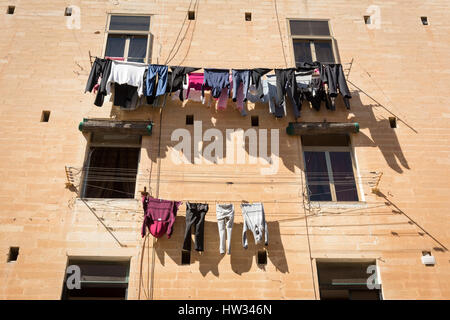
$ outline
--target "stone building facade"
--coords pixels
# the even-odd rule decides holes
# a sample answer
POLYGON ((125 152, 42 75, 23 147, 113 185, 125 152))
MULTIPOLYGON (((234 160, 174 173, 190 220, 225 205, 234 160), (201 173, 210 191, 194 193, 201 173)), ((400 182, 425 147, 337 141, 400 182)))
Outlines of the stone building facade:
MULTIPOLYGON (((448 1, 365 1, 308 1, 128 0, 57 1, 0 0, 0 138, 2 149, 0 156, 0 274, 2 299, 57 299, 83 296, 65 292, 66 268, 73 264, 88 265, 92 288, 85 296, 108 295, 130 299, 303 299, 376 297, 387 299, 450 299, 450 199, 450 112, 447 91, 450 80, 448 1), (143 105, 133 111, 122 110, 107 100, 101 108, 93 105, 95 95, 83 92, 94 58, 105 56, 111 34, 118 37, 130 56, 133 41, 144 41, 146 62, 161 65, 232 69, 267 68, 294 68, 297 46, 307 45, 315 58, 330 45, 335 63, 342 63, 352 95, 350 111, 338 98, 336 109, 315 111, 305 102, 298 123, 358 123, 359 132, 348 134, 356 201, 330 201, 311 201, 305 169, 305 151, 320 150, 329 158, 334 149, 307 143, 310 139, 288 134, 286 129, 294 120, 289 102, 287 118, 275 119, 264 103, 248 103, 248 116, 241 116, 230 99, 226 110, 217 110, 193 99, 181 102, 174 94, 157 106, 143 105), (209 162, 201 155, 192 155, 191 163, 174 163, 174 130, 187 129, 193 140, 210 128, 218 129, 227 141, 226 129, 254 129, 259 133, 279 132, 279 154, 272 153, 272 160, 253 162, 247 146, 243 163, 233 161, 209 162), (92 147, 123 147, 124 143, 138 148, 138 165, 133 194, 127 198, 92 198, 86 196, 86 168, 91 167, 89 153, 92 147), (140 195, 144 188, 156 198, 182 201, 171 238, 140 237, 143 213, 140 195), (132 142, 112 142, 113 138, 78 131, 83 119, 153 123, 152 132, 132 142), (182 256, 186 201, 209 203, 205 224, 205 252, 182 256), (243 201, 263 203, 269 232, 269 246, 256 245, 249 234, 249 249, 242 248, 243 220, 240 205, 243 201), (236 210, 230 256, 220 254, 215 207, 216 203, 234 203, 236 210), (130 33, 110 30, 111 16, 150 17, 149 30, 130 33), (316 35, 314 30, 298 35, 291 21, 326 21, 330 35, 316 35), (380 290, 369 292, 361 280, 371 264, 375 269, 380 290), (110 279, 109 286, 95 290, 95 280, 110 279), (435 258, 434 266, 423 265, 422 257, 429 254, 435 258), (261 172, 277 163, 277 169, 270 175, 261 172), (188 116, 195 125, 185 124, 188 116)), ((99 169, 107 181, 118 175, 99 169)), ((121 170, 121 177, 129 178, 129 171, 121 170)), ((227 151, 221 160, 231 160, 227 151)), ((209 145, 203 140, 199 150, 209 145)))

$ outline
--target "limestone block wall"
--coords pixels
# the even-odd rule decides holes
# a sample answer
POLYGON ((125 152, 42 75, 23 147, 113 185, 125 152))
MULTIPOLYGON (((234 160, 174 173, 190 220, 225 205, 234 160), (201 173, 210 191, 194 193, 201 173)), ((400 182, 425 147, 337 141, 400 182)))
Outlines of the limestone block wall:
POLYGON ((128 299, 319 299, 315 262, 319 259, 374 259, 379 267, 384 299, 446 299, 450 298, 449 229, 450 153, 449 100, 447 91, 450 75, 447 58, 450 49, 447 1, 394 1, 379 3, 368 1, 212 1, 60 1, 0 0, 0 169, 0 282, 0 297, 4 299, 60 299, 68 257, 106 257, 131 259, 128 299), (352 96, 350 112, 339 100, 335 113, 324 109, 317 112, 304 105, 300 121, 351 121, 360 123, 361 131, 351 136, 353 151, 356 156, 364 201, 356 205, 310 206, 305 199, 301 138, 287 135, 285 129, 294 119, 289 105, 287 118, 277 120, 270 115, 266 104, 248 104, 249 116, 241 117, 230 98, 226 111, 219 111, 194 101, 181 102, 169 96, 163 108, 143 106, 132 112, 123 111, 106 101, 101 109, 93 105, 94 96, 83 92, 90 69, 89 53, 102 57, 105 43, 105 26, 108 13, 151 14, 152 63, 221 68, 285 68, 295 66, 287 18, 329 19, 341 61, 346 71, 352 96), (112 118, 120 120, 148 120, 156 123, 151 137, 143 137, 135 199, 82 201, 77 195, 78 189, 66 188, 65 166, 83 167, 89 137, 80 133, 76 127, 83 118, 112 118), (171 154, 177 142, 170 139, 174 130, 182 128, 194 133, 194 127, 185 125, 186 114, 201 122, 203 131, 216 127, 225 137, 226 129, 251 129, 250 116, 259 116, 259 129, 279 130, 279 169, 275 175, 260 175, 268 163, 220 164, 174 164, 171 154), (141 238, 142 208, 139 196, 144 187, 160 198, 187 201, 207 201, 210 205, 205 224, 205 253, 192 252, 190 265, 181 265, 181 250, 185 224, 185 204, 181 206, 171 239, 141 238), (268 263, 265 267, 256 265, 257 248, 250 237, 248 250, 242 249, 242 217, 239 205, 242 200, 264 203, 269 230, 268 263), (233 202, 237 207, 231 255, 220 256, 215 209, 215 202, 233 202), (68 29, 64 10, 69 5, 80 7, 81 29, 68 29), (372 4, 379 7, 379 29, 365 25, 363 17, 372 4), (423 251, 431 251, 438 261, 434 267, 426 267, 419 261, 423 251), (11 246, 20 247, 19 259, 11 264, 5 261, 11 246), (371 188, 379 173, 383 173, 378 187, 383 196, 372 194, 371 188), (49 122, 40 122, 42 110, 51 110, 49 122), (195 21, 184 20, 188 9, 197 12, 195 21), (397 116, 397 129, 390 129, 388 117, 397 116), (15 14, 5 14, 8 5, 15 5, 15 14), (429 26, 422 26, 420 16, 428 16, 429 26), (244 12, 252 12, 252 21, 245 22, 244 12))

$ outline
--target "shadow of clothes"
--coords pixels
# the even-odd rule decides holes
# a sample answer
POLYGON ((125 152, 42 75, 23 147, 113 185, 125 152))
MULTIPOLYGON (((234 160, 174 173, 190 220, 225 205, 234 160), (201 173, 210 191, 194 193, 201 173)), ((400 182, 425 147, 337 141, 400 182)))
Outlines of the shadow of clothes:
MULTIPOLYGON (((289 272, 284 248, 281 240, 279 222, 268 222, 269 236, 269 245, 260 244, 256 245, 251 231, 247 231, 248 245, 248 249, 244 249, 242 243, 242 237, 243 223, 234 223, 233 228, 231 242, 231 253, 230 258, 232 271, 240 275, 251 270, 253 259, 256 263, 257 254, 259 250, 266 250, 268 257, 277 270, 283 273, 289 272)), ((192 238, 190 257, 190 265, 198 260, 200 273, 205 276, 210 272, 217 277, 219 276, 219 270, 218 265, 225 255, 220 253, 219 248, 219 236, 217 223, 213 221, 205 221, 204 234, 204 250, 201 254, 194 250, 195 246, 195 237, 192 238)), ((186 221, 184 215, 176 218, 173 234, 169 240, 166 234, 155 242, 155 251, 158 259, 163 267, 166 263, 165 259, 166 255, 177 265, 182 266, 182 248, 184 239, 185 225, 186 221)), ((258 265, 259 268, 265 269, 265 265, 258 265)))
MULTIPOLYGON (((195 237, 192 236, 194 228, 191 228, 191 236, 192 238, 190 256, 190 264, 199 261, 199 272, 205 277, 209 272, 218 277, 219 275, 218 265, 225 255, 220 254, 219 249, 218 227, 216 222, 209 221, 205 221, 204 226, 204 250, 201 254, 194 250, 195 246, 195 237)), ((166 235, 156 240, 155 248, 156 254, 162 266, 165 266, 165 254, 167 254, 177 265, 182 266, 182 249, 184 240, 184 236, 186 224, 186 220, 184 216, 178 216, 175 221, 173 234, 169 240, 166 235)))
POLYGON ((374 109, 381 106, 375 104, 371 105, 362 105, 359 94, 358 92, 352 92, 352 112, 355 114, 355 117, 350 118, 349 121, 357 121, 362 129, 368 128, 369 130, 371 138, 368 137, 361 132, 355 135, 354 141, 356 146, 371 146, 379 148, 388 165, 394 170, 399 173, 403 173, 403 169, 410 169, 407 159, 404 155, 395 131, 395 129, 391 128, 389 119, 383 118, 378 120, 375 114, 374 109), (359 107, 353 108, 354 105, 359 107))
POLYGON ((273 222, 268 222, 268 232, 269 244, 265 246, 263 241, 261 244, 255 244, 254 238, 251 231, 247 231, 248 248, 244 250, 242 243, 242 236, 243 224, 241 223, 235 224, 233 228, 233 233, 238 232, 239 236, 239 241, 232 241, 231 258, 231 265, 233 272, 234 272, 240 275, 251 270, 252 264, 254 259, 259 269, 266 270, 266 264, 258 264, 257 257, 259 251, 266 251, 268 258, 275 267, 277 271, 284 273, 288 273, 289 271, 284 249, 281 238, 279 223, 275 221, 273 222))

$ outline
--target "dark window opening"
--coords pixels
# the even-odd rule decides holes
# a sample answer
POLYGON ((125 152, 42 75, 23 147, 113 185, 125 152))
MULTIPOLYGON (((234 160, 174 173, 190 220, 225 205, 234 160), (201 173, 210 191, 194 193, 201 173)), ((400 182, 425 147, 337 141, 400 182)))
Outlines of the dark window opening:
POLYGON ((332 42, 330 41, 321 41, 315 40, 314 43, 315 53, 316 57, 316 61, 325 62, 333 62, 335 61, 333 51, 332 42))
POLYGON ((186 115, 186 125, 193 125, 194 123, 194 116, 192 115, 186 115))
POLYGON ((318 135, 304 135, 301 137, 303 146, 349 146, 350 144, 349 136, 345 134, 322 134, 318 135))
POLYGON ((13 13, 14 15, 15 10, 15 6, 8 6, 7 13, 8 14, 12 15, 13 13))
POLYGON ((19 247, 11 247, 10 246, 7 260, 8 264, 10 262, 18 261, 17 260, 19 253, 19 247))
POLYGON ((251 119, 251 125, 254 126, 259 126, 259 117, 257 116, 252 116, 251 119))
POLYGON ((51 111, 42 111, 41 118, 41 122, 49 122, 50 112, 51 111))
POLYGON ((264 250, 259 250, 257 256, 257 264, 260 265, 267 265, 267 252, 264 250))
POLYGON ((148 38, 147 36, 131 35, 122 35, 110 34, 108 36, 106 48, 105 56, 115 58, 126 58, 127 61, 134 62, 144 62, 147 54, 147 48, 148 38), (129 43, 128 48, 128 52, 125 52, 126 45, 127 41, 129 43))
POLYGON ((319 61, 325 63, 334 63, 335 61, 332 42, 331 40, 302 40, 294 39, 293 42, 295 61, 297 65, 302 62, 308 62, 319 61))
POLYGON ((245 15, 245 21, 251 21, 252 20, 252 16, 250 12, 246 12, 245 15))
POLYGON ((191 254, 190 256, 190 251, 182 250, 181 260, 181 264, 184 265, 188 265, 190 264, 190 260, 191 254))
POLYGON ((426 16, 422 16, 424 17, 421 17, 422 24, 424 25, 428 25, 428 20, 426 16))
POLYGON ((373 276, 375 271, 370 272, 369 266, 374 266, 376 271, 375 261, 371 262, 317 262, 317 269, 319 282, 320 298, 322 300, 381 300, 381 289, 379 286, 372 289, 369 288, 368 283, 375 284, 374 281, 370 281, 369 277, 373 276))
POLYGON ((65 14, 63 15, 67 16, 71 16, 72 14, 72 8, 68 7, 65 8, 65 14))
POLYGON ((80 269, 80 281, 81 289, 69 289, 67 283, 68 277, 74 274, 66 274, 63 293, 62 300, 125 300, 127 297, 129 270, 129 261, 106 261, 74 260, 69 260, 68 266, 78 266, 80 269))
POLYGON ((344 147, 349 147, 349 139, 348 135, 337 135, 308 135, 302 136, 302 144, 305 149, 304 154, 306 180, 308 193, 310 201, 359 201, 356 179, 354 173, 352 156, 350 150, 344 147), (310 149, 307 147, 315 147, 310 149))
POLYGON ((136 179, 140 152, 140 148, 118 147, 92 147, 89 149, 88 164, 85 168, 84 198, 134 198, 135 194, 136 179))
POLYGON ((191 20, 195 20, 195 11, 188 11, 188 19, 191 20))
POLYGON ((389 121, 391 129, 392 128, 397 128, 397 121, 396 117, 389 117, 389 121))
POLYGON ((129 16, 111 15, 110 21, 109 30, 121 30, 144 31, 149 31, 150 27, 150 16, 129 16))
POLYGON ((294 46, 294 51, 296 65, 302 62, 313 62, 313 58, 312 57, 310 41, 308 40, 294 40, 293 44, 294 46))
POLYGON ((369 16, 364 16, 364 20, 365 24, 371 24, 371 17, 369 16))
POLYGON ((301 20, 291 20, 290 23, 291 34, 301 36, 330 36, 330 33, 328 21, 301 20))

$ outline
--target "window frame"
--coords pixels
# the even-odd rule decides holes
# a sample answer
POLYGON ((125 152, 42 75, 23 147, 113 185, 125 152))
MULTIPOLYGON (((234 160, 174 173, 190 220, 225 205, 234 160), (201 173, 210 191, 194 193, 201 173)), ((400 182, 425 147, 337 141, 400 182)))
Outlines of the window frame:
MULTIPOLYGON (((67 298, 67 290, 66 283, 68 274, 67 273, 67 268, 71 265, 76 265, 79 263, 95 263, 98 265, 106 265, 111 263, 128 265, 127 272, 125 281, 86 281, 81 280, 81 286, 83 283, 87 284, 102 284, 100 283, 109 284, 126 284, 124 300, 128 300, 128 294, 130 283, 131 257, 113 257, 115 256, 107 257, 101 257, 79 256, 68 256, 66 261, 65 272, 63 279, 63 284, 61 296, 61 300, 71 300, 67 298)), ((91 301, 100 300, 98 299, 91 299, 91 301)))
POLYGON ((147 36, 147 42, 146 55, 143 63, 151 63, 152 56, 152 52, 153 34, 151 33, 154 14, 123 13, 107 13, 107 19, 105 27, 105 36, 103 46, 103 57, 107 56, 106 55, 107 45, 109 35, 121 35, 126 36, 125 44, 124 49, 124 61, 128 61, 129 48, 131 36, 147 36), (129 30, 109 30, 112 15, 113 16, 148 16, 150 20, 149 27, 149 31, 129 30))
POLYGON ((340 63, 339 55, 337 53, 337 48, 335 38, 331 26, 330 19, 320 19, 298 18, 287 18, 286 20, 289 39, 290 39, 290 43, 291 57, 292 57, 296 66, 294 45, 294 41, 297 40, 309 41, 310 45, 312 61, 317 61, 314 41, 330 41, 332 46, 332 51, 334 58, 334 62, 328 61, 319 61, 322 63, 333 63, 337 64, 340 63), (330 34, 329 36, 301 35, 292 35, 290 24, 291 21, 327 21, 330 34))
POLYGON ((123 144, 119 143, 97 142, 96 143, 92 142, 93 137, 93 133, 89 133, 88 140, 86 147, 85 155, 85 159, 83 163, 83 169, 87 167, 88 169, 91 159, 91 153, 90 151, 92 147, 120 148, 131 148, 133 149, 140 148, 138 158, 136 178, 135 188, 134 192, 135 196, 132 198, 85 198, 87 184, 86 184, 89 173, 89 169, 83 170, 82 177, 81 176, 82 185, 80 194, 81 194, 80 198, 84 199, 101 200, 118 200, 122 201, 127 200, 136 200, 136 190, 138 187, 138 183, 137 183, 139 171, 139 165, 141 161, 142 151, 142 136, 141 136, 139 145, 138 143, 131 144, 133 143, 123 144))
MULTIPOLYGON (((330 190, 332 201, 313 201, 309 200, 309 191, 308 194, 308 200, 312 203, 317 203, 324 204, 328 203, 339 204, 359 204, 364 202, 362 195, 362 189, 361 191, 359 172, 353 148, 350 146, 302 146, 302 154, 304 167, 306 188, 307 186, 308 190, 310 184, 307 179, 306 163, 305 152, 324 152, 326 161, 329 183, 330 190), (330 152, 349 152, 352 164, 353 172, 358 200, 359 201, 338 201, 337 199, 335 187, 333 174, 331 166, 330 152)), ((325 183, 315 182, 310 185, 326 185, 325 183)))
MULTIPOLYGON (((319 273, 319 264, 323 263, 328 264, 336 263, 337 264, 359 263, 362 264, 367 263, 371 263, 376 266, 377 281, 380 286, 379 290, 379 300, 384 300, 384 288, 381 275, 381 270, 378 258, 375 257, 371 258, 355 257, 349 258, 327 257, 318 257, 313 259, 313 275, 315 282, 315 288, 318 293, 318 300, 322 300, 320 293, 321 288, 320 284, 319 273)), ((371 276, 367 273, 367 277, 371 276)))

